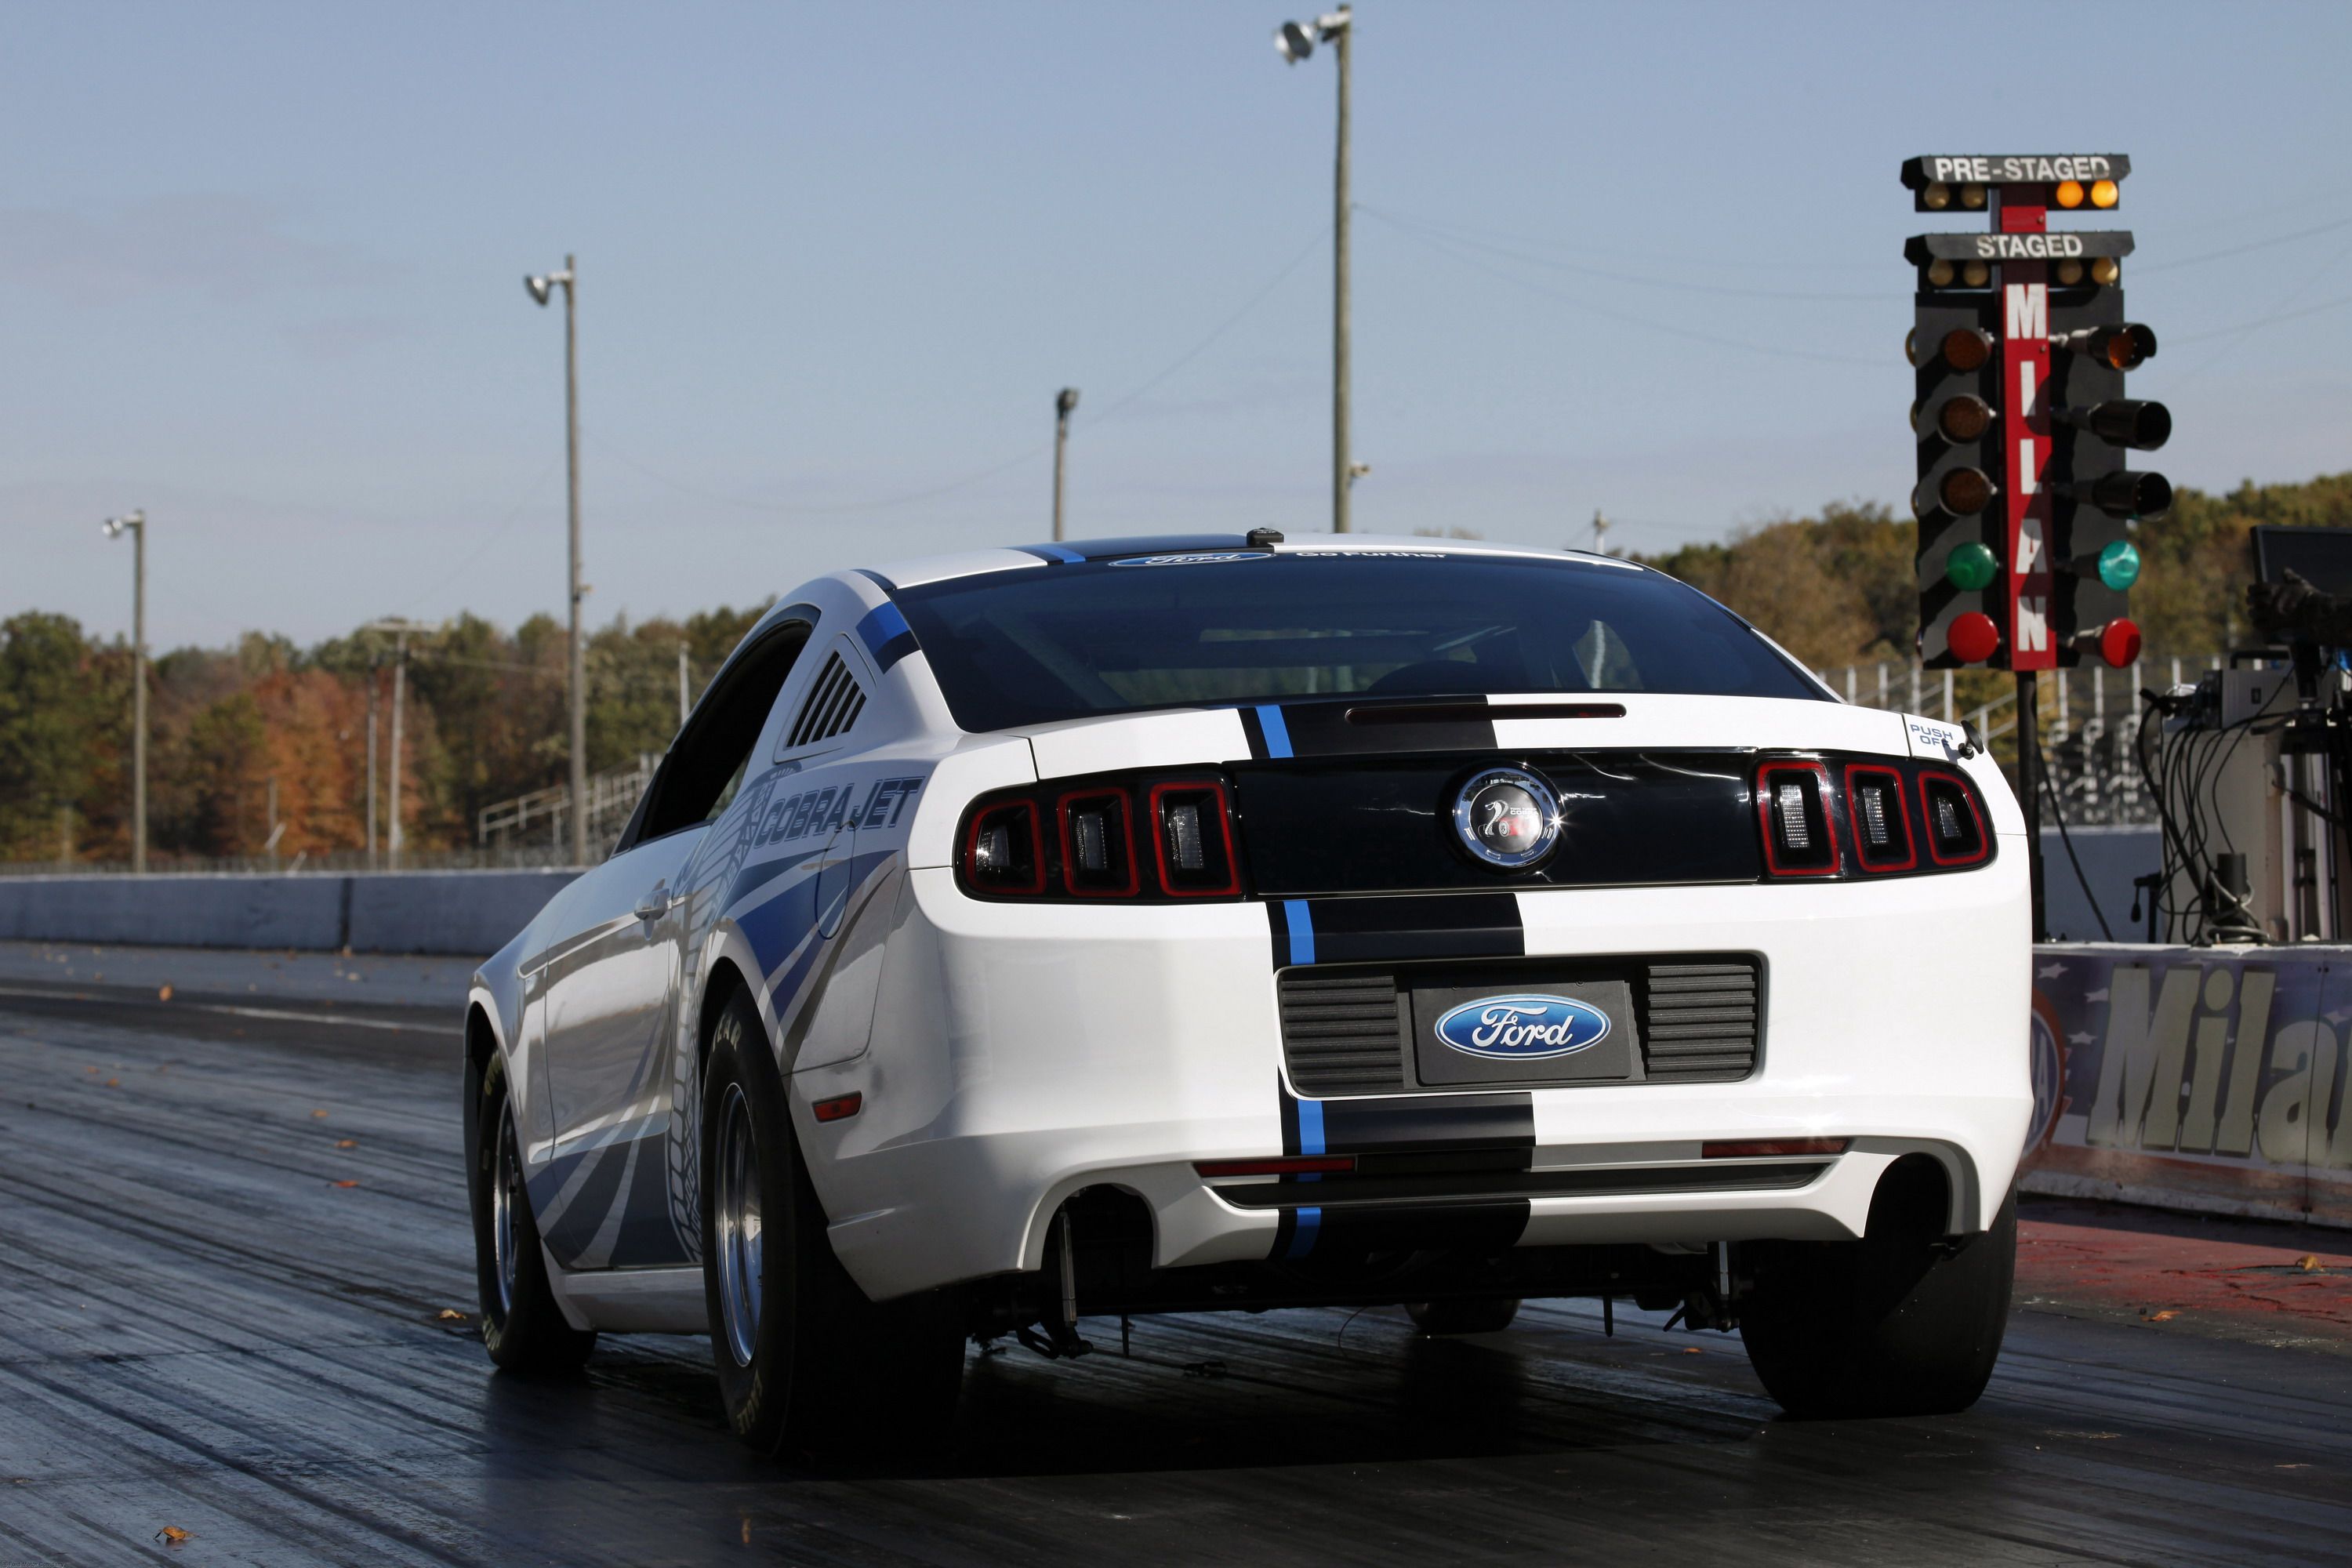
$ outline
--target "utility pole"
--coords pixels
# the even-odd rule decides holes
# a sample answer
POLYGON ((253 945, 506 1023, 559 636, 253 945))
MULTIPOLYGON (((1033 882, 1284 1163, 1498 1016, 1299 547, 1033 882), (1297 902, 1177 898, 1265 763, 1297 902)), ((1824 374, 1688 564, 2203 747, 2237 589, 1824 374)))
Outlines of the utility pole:
POLYGON ((377 782, 379 774, 378 746, 378 716, 380 688, 380 657, 371 656, 368 671, 368 706, 366 726, 365 842, 366 866, 371 871, 378 868, 377 782))
POLYGON ((1330 45, 1336 52, 1338 80, 1334 208, 1333 448, 1333 528, 1336 532, 1349 531, 1349 490, 1356 474, 1366 470, 1352 463, 1349 427, 1350 343, 1350 224, 1349 170, 1352 14, 1344 5, 1309 23, 1288 22, 1276 28, 1275 44, 1286 61, 1294 65, 1309 57, 1317 40, 1330 45))
POLYGON ((411 635, 428 634, 439 629, 432 625, 398 618, 388 618, 371 623, 362 629, 394 634, 395 640, 390 747, 386 869, 399 870, 404 838, 401 805, 405 668, 408 661, 408 639, 411 635))
POLYGON ((576 359, 576 261, 569 253, 560 273, 526 278, 526 289, 540 305, 546 306, 555 285, 562 289, 565 303, 565 374, 567 436, 570 658, 568 673, 570 734, 569 784, 572 863, 585 866, 588 816, 584 689, 584 644, 582 626, 583 602, 586 591, 582 582, 579 438, 576 359))
POLYGON ((68 804, 59 805, 58 811, 60 857, 60 869, 69 869, 73 860, 73 807, 68 804))
POLYGON ((682 640, 677 646, 677 689, 679 724, 682 731, 690 712, 688 645, 682 640))
POLYGON ((1611 525, 1601 510, 1596 509, 1592 521, 1593 541, 1592 549, 1594 553, 1604 554, 1609 552, 1604 540, 1611 525))
POLYGON ((144 627, 145 586, 143 509, 119 517, 107 520, 102 527, 107 537, 115 538, 127 531, 132 536, 134 556, 133 678, 133 746, 132 869, 135 875, 147 871, 147 750, 148 730, 147 698, 147 652, 144 627))
POLYGON ((1066 539, 1065 507, 1066 455, 1070 416, 1079 401, 1079 390, 1073 387, 1065 387, 1056 395, 1053 501, 1052 539, 1058 542, 1066 539))

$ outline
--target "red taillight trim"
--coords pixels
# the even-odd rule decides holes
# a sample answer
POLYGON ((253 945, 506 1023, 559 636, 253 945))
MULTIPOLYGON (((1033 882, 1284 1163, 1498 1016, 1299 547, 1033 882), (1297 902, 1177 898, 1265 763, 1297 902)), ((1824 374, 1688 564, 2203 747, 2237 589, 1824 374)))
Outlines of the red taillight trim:
POLYGON ((973 811, 966 833, 961 865, 966 888, 986 894, 1013 896, 1035 896, 1043 893, 1046 886, 1045 847, 1036 803, 1023 796, 982 805, 973 811), (991 885, 983 883, 976 873, 976 847, 982 825, 995 815, 1017 808, 1027 812, 1035 874, 1034 885, 991 885))
POLYGON ((821 1123, 828 1123, 856 1116, 862 1110, 862 1092, 852 1093, 813 1102, 812 1109, 815 1120, 821 1123))
POLYGON ((1194 1170, 1202 1178, 1349 1173, 1357 1170, 1356 1155, 1291 1156, 1194 1162, 1194 1170))
POLYGON ((1991 858, 1993 845, 1972 784, 1963 775, 1948 770, 1922 770, 1916 776, 1923 830, 1930 859, 1938 867, 1950 868, 1979 865, 1991 858), (1956 784, 1977 827, 1979 847, 1975 855, 1946 858, 1937 848, 1932 809, 1927 797, 1927 784, 1938 779, 1956 784))
POLYGON ((1900 770, 1878 764, 1851 763, 1844 770, 1845 811, 1859 868, 1869 873, 1891 873, 1915 870, 1918 864, 1918 849, 1912 832, 1908 815, 1907 794, 1900 770), (1876 775, 1893 780, 1897 823, 1902 833, 1906 858, 1899 862, 1873 863, 1862 832, 1862 816, 1855 805, 1855 782, 1857 775, 1876 775))
POLYGON ((1707 1141, 1702 1143, 1702 1159, 1738 1159, 1842 1154, 1851 1146, 1852 1139, 1839 1137, 1798 1137, 1790 1138, 1707 1141))
POLYGON ((1843 851, 1831 813, 1833 784, 1827 768, 1819 763, 1777 762, 1760 765, 1756 775, 1757 813, 1768 875, 1783 878, 1838 877, 1842 870, 1843 851), (1831 851, 1828 864, 1821 867, 1791 868, 1781 866, 1776 858, 1770 794, 1766 784, 1774 773, 1810 773, 1816 780, 1824 819, 1823 828, 1831 851))
POLYGON ((1072 898, 1132 898, 1140 890, 1139 864, 1134 842, 1134 802, 1131 791, 1112 785, 1069 791, 1057 797, 1055 804, 1064 890, 1072 898), (1075 874, 1076 858, 1070 825, 1071 803, 1095 799, 1115 799, 1120 804, 1129 877, 1123 889, 1082 889, 1076 885, 1075 874))
POLYGON ((1231 799, 1222 780, 1205 779, 1197 781, 1175 780, 1153 784, 1150 790, 1148 810, 1160 892, 1171 898, 1202 898, 1232 897, 1241 893, 1240 867, 1233 838, 1231 799), (1161 795, 1175 791, 1207 792, 1214 794, 1218 804, 1217 819, 1228 868, 1228 880, 1223 886, 1213 888, 1178 888, 1170 878, 1160 813, 1161 795))

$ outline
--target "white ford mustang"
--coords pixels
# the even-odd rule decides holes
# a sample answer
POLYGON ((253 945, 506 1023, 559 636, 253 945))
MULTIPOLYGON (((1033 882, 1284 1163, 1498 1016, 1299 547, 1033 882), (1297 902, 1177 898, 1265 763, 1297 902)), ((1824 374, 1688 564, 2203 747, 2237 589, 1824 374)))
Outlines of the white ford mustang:
POLYGON ((501 1367, 576 1365, 599 1331, 708 1332, 733 1427, 766 1449, 936 1432, 951 1412, 968 1338, 1013 1334, 1048 1354, 1081 1353, 1086 1316, 1401 1302, 1433 1333, 1501 1329, 1525 1297, 1622 1298, 1741 1333, 1767 1389, 1800 1415, 1956 1410, 1980 1393, 2000 1343, 2014 1256, 2012 1176, 2030 1115, 2028 879, 2021 813, 1992 761, 1955 727, 1846 705, 1721 605, 1654 571, 1599 556, 1360 535, 1289 544, 1269 532, 985 551, 819 578, 769 613, 712 681, 609 859, 568 886, 474 980, 465 1101, 486 1342, 501 1367))

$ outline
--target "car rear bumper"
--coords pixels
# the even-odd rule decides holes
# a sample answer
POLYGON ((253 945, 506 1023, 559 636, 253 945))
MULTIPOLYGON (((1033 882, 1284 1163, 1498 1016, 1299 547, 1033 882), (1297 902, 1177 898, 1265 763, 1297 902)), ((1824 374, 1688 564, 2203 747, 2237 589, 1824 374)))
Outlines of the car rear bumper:
POLYGON ((1975 872, 1874 882, 1561 890, 1516 896, 1520 946, 1528 959, 1703 952, 1754 954, 1768 979, 1768 1016, 1756 1070, 1741 1082, 1620 1084, 1337 1101, 1296 1093, 1286 1070, 1275 980, 1281 947, 1263 903, 1124 907, 974 903, 944 869, 914 870, 900 896, 866 1054, 795 1075, 801 1133, 842 1261, 877 1299, 1042 1265, 1053 1214, 1081 1188, 1110 1184, 1136 1194, 1152 1213, 1152 1262, 1163 1268, 1304 1256, 1382 1235, 1475 1237, 1518 1246, 1844 1237, 1861 1233, 1879 1175, 1906 1153, 1933 1157, 1948 1175, 1955 1232, 1988 1226, 2010 1185, 2032 1106, 2027 1058, 2030 976, 2024 855, 2009 852, 1975 872), (1368 1188, 1345 1177, 1275 1191, 1257 1179, 1204 1179, 1195 1163, 1298 1153, 1306 1125, 1332 1129, 1327 1146, 1416 1171, 1413 1181, 1368 1188), (1706 1159, 1710 1141, 1845 1139, 1842 1154, 1706 1159), (819 1125, 805 1107, 855 1090, 864 1097, 858 1116, 819 1125))

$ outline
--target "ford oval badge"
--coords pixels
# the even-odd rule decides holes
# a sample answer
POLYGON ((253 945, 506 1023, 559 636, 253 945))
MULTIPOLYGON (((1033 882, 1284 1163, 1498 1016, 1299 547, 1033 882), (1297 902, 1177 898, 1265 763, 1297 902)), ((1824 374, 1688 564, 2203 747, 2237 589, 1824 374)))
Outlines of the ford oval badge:
POLYGON ((1601 1042, 1610 1033, 1610 1018, 1600 1010, 1576 999, 1539 994, 1495 995, 1463 1004, 1442 1014, 1433 1026, 1437 1040, 1449 1048, 1486 1059, 1514 1061, 1556 1058, 1580 1052, 1601 1042))
POLYGON ((1484 770, 1465 781, 1455 793, 1451 814, 1459 840, 1473 856, 1494 868, 1514 870, 1530 868, 1549 856, 1559 839, 1561 822, 1557 793, 1542 776, 1524 768, 1499 767, 1484 770))

